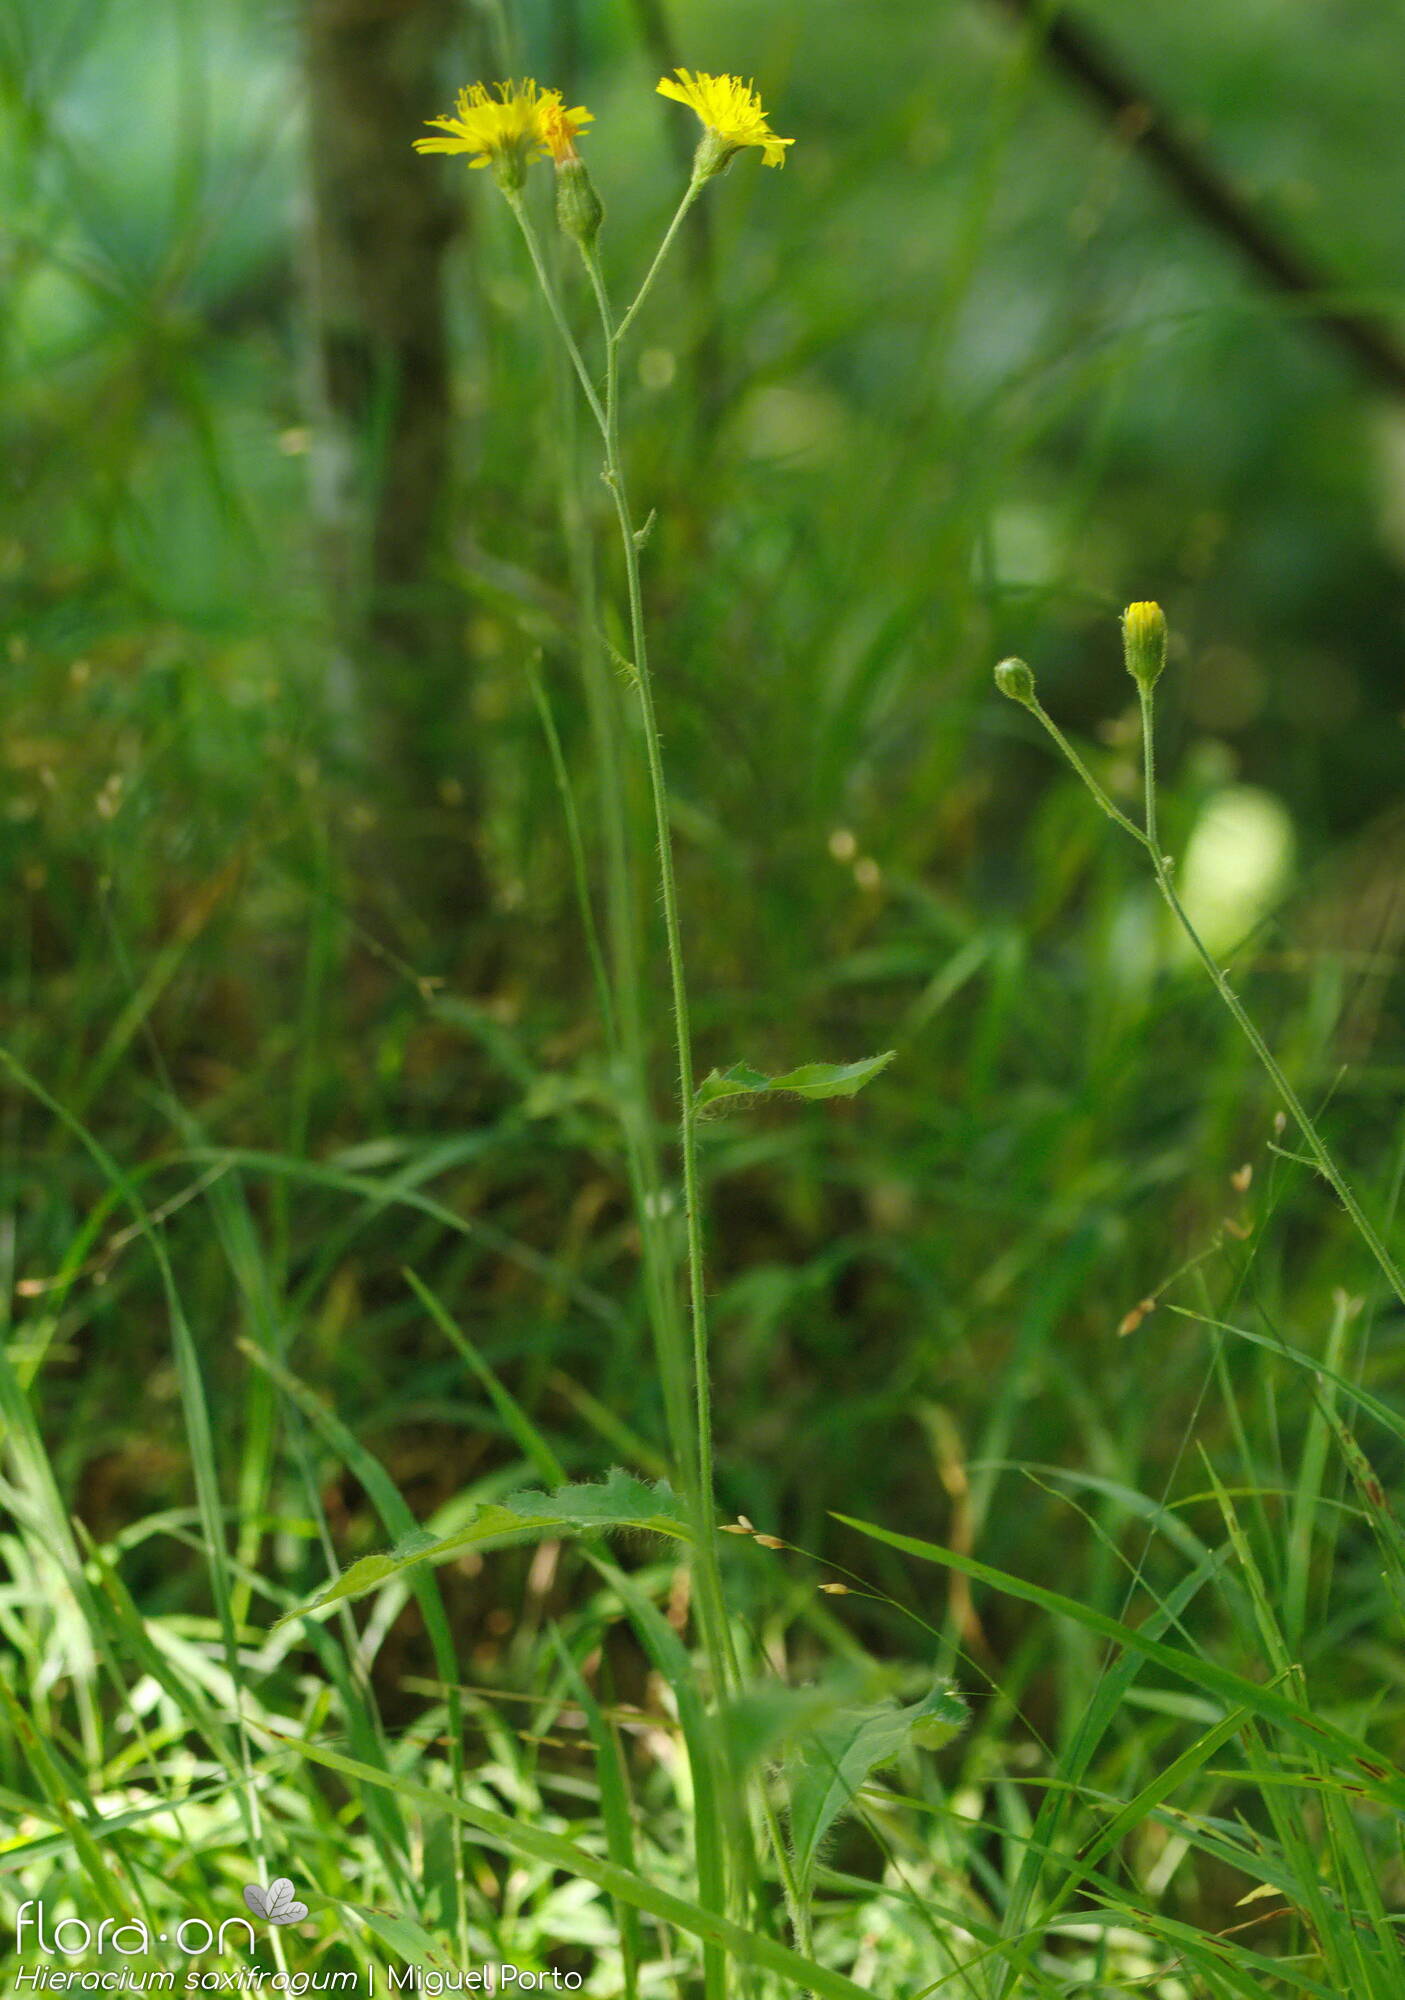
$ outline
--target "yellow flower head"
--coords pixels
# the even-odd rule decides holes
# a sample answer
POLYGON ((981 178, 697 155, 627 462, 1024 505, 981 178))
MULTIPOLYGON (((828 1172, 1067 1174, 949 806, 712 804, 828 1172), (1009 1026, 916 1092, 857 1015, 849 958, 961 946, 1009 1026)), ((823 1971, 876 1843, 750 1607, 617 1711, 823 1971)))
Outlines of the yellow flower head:
POLYGON ((706 161, 700 151, 698 177, 720 171, 745 146, 760 146, 765 165, 776 167, 784 165, 785 149, 794 141, 777 137, 771 130, 755 87, 732 76, 713 76, 680 68, 675 72, 679 82, 666 77, 657 84, 658 93, 688 106, 697 114, 705 129, 704 147, 710 137, 713 142, 706 161))
POLYGON ((593 117, 583 106, 567 110, 559 90, 541 90, 533 79, 495 84, 493 94, 480 82, 458 92, 454 115, 426 121, 449 136, 421 138, 413 143, 421 153, 470 154, 470 167, 491 166, 504 189, 515 190, 523 186, 526 164, 549 153, 559 160, 573 156, 575 136, 593 117))

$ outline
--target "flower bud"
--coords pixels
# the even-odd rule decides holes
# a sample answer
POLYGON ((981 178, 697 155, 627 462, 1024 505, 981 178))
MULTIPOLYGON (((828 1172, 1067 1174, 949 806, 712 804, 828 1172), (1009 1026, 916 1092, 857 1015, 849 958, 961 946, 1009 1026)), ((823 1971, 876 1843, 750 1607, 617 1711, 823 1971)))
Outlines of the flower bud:
POLYGON ((1023 660, 1011 657, 998 662, 994 670, 994 678, 997 688, 1004 696, 1025 706, 1032 706, 1035 700, 1035 682, 1031 669, 1023 660))
POLYGON ((560 228, 586 251, 593 247, 604 218, 604 209, 583 162, 578 158, 560 161, 556 171, 556 216, 560 228))
POLYGON ((1167 626, 1161 607, 1153 602, 1139 602, 1128 606, 1122 615, 1122 626, 1125 664, 1129 673, 1143 691, 1149 693, 1165 667, 1167 650, 1167 626))

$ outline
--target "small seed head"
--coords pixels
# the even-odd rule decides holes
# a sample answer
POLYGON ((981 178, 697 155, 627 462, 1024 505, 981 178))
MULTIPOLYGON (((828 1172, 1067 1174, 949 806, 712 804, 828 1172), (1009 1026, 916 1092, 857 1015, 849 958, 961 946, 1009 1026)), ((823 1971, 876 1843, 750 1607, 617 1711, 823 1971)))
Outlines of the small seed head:
POLYGON ((1165 667, 1167 648, 1167 625, 1161 608, 1156 602, 1139 602, 1128 606, 1122 615, 1122 626, 1125 664, 1130 675, 1144 691, 1150 692, 1165 667))
POLYGON ((1012 657, 999 662, 994 669, 994 677, 997 688, 1004 696, 1025 706, 1032 706, 1035 699, 1035 682, 1031 669, 1023 660, 1012 657))

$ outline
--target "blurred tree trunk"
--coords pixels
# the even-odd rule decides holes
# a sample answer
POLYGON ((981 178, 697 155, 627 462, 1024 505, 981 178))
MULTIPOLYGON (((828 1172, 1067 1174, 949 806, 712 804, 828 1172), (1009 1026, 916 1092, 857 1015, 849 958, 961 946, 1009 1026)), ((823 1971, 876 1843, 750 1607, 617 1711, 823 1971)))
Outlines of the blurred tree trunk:
POLYGON ((402 907, 422 933, 446 915, 472 915, 481 902, 473 771, 465 767, 468 663, 463 653, 463 615, 445 565, 450 454, 450 392, 445 317, 445 254, 466 210, 449 197, 442 174, 411 150, 426 118, 443 110, 442 52, 458 25, 455 0, 303 0, 304 44, 310 127, 312 205, 309 283, 315 375, 314 473, 327 572, 342 653, 341 700, 356 722, 355 750, 377 773, 378 854, 402 907))

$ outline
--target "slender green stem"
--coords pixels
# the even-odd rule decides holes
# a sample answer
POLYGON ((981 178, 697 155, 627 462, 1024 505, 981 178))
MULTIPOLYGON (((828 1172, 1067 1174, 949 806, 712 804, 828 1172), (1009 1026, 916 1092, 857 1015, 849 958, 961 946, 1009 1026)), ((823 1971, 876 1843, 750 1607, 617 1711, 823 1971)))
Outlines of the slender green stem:
MULTIPOLYGON (((711 1399, 691 1037, 664 773, 648 663, 636 540, 620 449, 618 413, 618 341, 598 256, 587 250, 583 256, 600 315, 607 356, 606 397, 606 482, 614 496, 625 560, 636 683, 640 701, 654 810, 673 999, 680 1092, 680 1141, 683 1163, 696 1408, 694 1536, 698 1570, 700 1620, 718 1694, 739 1686, 740 1675, 717 1562, 711 1431, 711 1399)), ((800 1895, 775 1807, 762 1793, 762 1813, 776 1863, 797 1948, 809 1955, 811 1934, 808 1909, 800 1895)))
POLYGON ((726 1624, 717 1559, 707 1314, 691 1029, 665 777, 648 658, 638 548, 620 447, 618 403, 618 332, 613 332, 609 302, 597 256, 588 251, 584 258, 601 318, 607 353, 605 424, 605 481, 615 504, 625 565, 635 686, 639 701, 655 824, 661 893, 671 985, 680 1096, 680 1136, 692 1336, 695 1413, 696 1528, 700 1615, 720 1693, 728 1683, 726 1624))
POLYGON ((1196 930, 1177 893, 1157 835, 1153 696, 1150 686, 1140 686, 1146 809, 1146 838, 1160 891, 1218 992, 1298 1126, 1317 1167, 1334 1191, 1397 1297, 1405 1303, 1405 1278, 1370 1220, 1268 1046, 1196 930))
POLYGON ((1143 764, 1145 843, 1151 853, 1160 882, 1166 863, 1161 851, 1158 827, 1158 801, 1155 765, 1154 698, 1152 686, 1146 682, 1138 682, 1142 738, 1143 764))
MULTIPOLYGON (((635 682, 640 701, 654 814, 671 981, 681 1098, 680 1129, 689 1274, 696 1423, 691 1452, 685 1456, 676 1437, 682 1472, 693 1499, 700 1616, 706 1646, 719 1691, 727 1685, 725 1618, 717 1556, 711 1432, 711 1405, 691 1036, 661 749, 649 675, 637 546, 619 447, 617 397, 617 331, 613 329, 597 259, 585 257, 602 315, 607 355, 607 415, 551 283, 537 237, 520 195, 507 191, 507 199, 524 238, 540 288, 606 446, 605 478, 614 502, 624 550, 635 682)), ((673 234, 692 197, 686 195, 669 233, 673 234)), ((645 1228, 656 1218, 645 1213, 645 1228)), ((644 1204, 657 1212, 658 1201, 644 1204)))
POLYGON ((590 410, 603 436, 606 430, 606 419, 597 391, 563 311, 546 268, 537 236, 520 193, 504 189, 505 197, 522 233, 541 290, 556 328, 568 353, 590 410))
MULTIPOLYGON (((583 246, 582 254, 600 315, 607 360, 603 409, 549 281, 531 225, 519 200, 512 203, 544 295, 605 442, 605 481, 614 502, 624 556, 635 686, 640 706, 653 810, 672 997, 680 1096, 680 1149, 682 1162, 696 1422, 694 1431, 669 1425, 691 1503, 699 1621, 717 1693, 739 1686, 739 1666, 721 1587, 713 1477, 710 1369, 694 1070, 688 1000, 666 784, 648 657, 637 538, 631 510, 619 436, 618 355, 622 337, 647 294, 668 248, 699 188, 690 185, 629 314, 615 327, 597 255, 583 246)), ((800 1894, 774 1805, 763 1793, 761 1807, 798 1948, 810 1951, 809 1910, 800 1894)), ((656 1155, 636 1131, 627 1141, 647 1245, 662 1228, 656 1155)), ((639 1073, 630 1080, 642 1090, 642 1038, 626 1033, 626 1061, 639 1073)), ((663 1287, 651 1286, 656 1308, 672 1319, 675 1297, 665 1271, 663 1287)))
POLYGON ((706 181, 694 178, 689 184, 661 242, 659 248, 634 300, 611 334, 607 332, 607 342, 613 350, 618 348, 647 298, 685 217, 701 191, 706 181))
MULTIPOLYGON (((632 1196, 639 1223, 645 1292, 672 1453, 685 1494, 694 1486, 691 1397, 682 1324, 663 1204, 661 1163, 648 1092, 648 1041, 645 1030, 628 820, 628 800, 617 740, 615 682, 605 671, 598 625, 595 557, 581 501, 573 403, 568 381, 560 383, 562 434, 568 446, 561 508, 574 594, 580 609, 580 643, 598 770, 606 881, 610 975, 597 965, 606 1033, 618 1077, 620 1120, 632 1196)), ((578 878, 578 899, 589 931, 588 885, 578 878)))
POLYGON ((1101 808, 1118 826, 1144 847, 1151 847, 1148 835, 1129 818, 1120 811, 1087 767, 1075 749, 1035 696, 1030 696, 1024 703, 1041 723, 1101 808))
POLYGON ((608 295, 598 255, 594 250, 582 250, 582 260, 590 281, 600 318, 606 355, 605 434, 608 473, 620 456, 619 437, 618 380, 619 374, 618 333, 614 330, 608 295))
MULTIPOLYGON (((657 1158, 648 1129, 642 1034, 637 1015, 637 986, 631 965, 622 984, 626 1058, 631 1071, 631 1100, 626 1120, 626 1144, 645 1246, 645 1276, 656 1325, 663 1325, 660 1370, 673 1447, 684 1487, 696 1495, 696 1537, 716 1572, 715 1524, 709 1448, 702 1463, 685 1416, 686 1387, 676 1377, 667 1327, 676 1309, 659 1237, 665 1227, 657 1158)), ((520 195, 506 193, 528 250, 538 282, 594 420, 607 444, 607 460, 618 461, 617 416, 614 412, 617 367, 613 343, 606 337, 609 419, 552 284, 537 236, 520 195)), ((632 560, 637 584, 637 548, 625 514, 626 564, 632 560)), ((709 1646, 716 1673, 722 1662, 719 1639, 709 1646)), ((645 736, 657 755, 657 731, 648 724, 645 736)), ((639 653, 642 612, 633 643, 639 653)), ((710 1602, 703 1630, 713 1629, 710 1602)), ((711 1594, 721 1604, 720 1580, 711 1594)))
MULTIPOLYGON (((685 1424, 673 1443, 693 1505, 700 1619, 706 1648, 719 1692, 728 1685, 725 1611, 718 1564, 711 1435, 711 1407, 691 1036, 661 749, 648 668, 638 554, 619 447, 617 396, 617 346, 597 259, 585 257, 602 315, 607 355, 607 407, 603 407, 549 277, 538 240, 520 195, 507 191, 507 199, 524 238, 540 288, 606 446, 605 479, 613 497, 624 549, 635 682, 640 701, 657 839, 682 1103, 680 1127, 689 1274, 696 1425, 691 1441, 685 1424)), ((643 1227, 662 1226, 656 1182, 653 1200, 644 1202, 643 1227)))
POLYGON ((1158 835, 1154 732, 1154 699, 1151 687, 1139 682, 1144 774, 1145 829, 1138 827, 1118 809, 1034 695, 1023 699, 1102 809, 1148 853, 1161 894, 1225 1005, 1302 1133, 1315 1165, 1329 1183, 1396 1296, 1405 1302, 1405 1277, 1369 1218, 1264 1039, 1201 938, 1178 896, 1158 835))
MULTIPOLYGON (((719 1653, 713 1668, 720 1688, 739 1686, 740 1672, 715 1561, 715 1502, 712 1491, 711 1406, 693 1070, 681 936, 679 931, 666 790, 646 656, 637 546, 625 485, 619 438, 618 373, 619 330, 612 333, 612 316, 598 256, 586 251, 584 260, 599 310, 607 354, 606 399, 606 476, 615 498, 624 548, 630 601, 632 638, 656 816, 666 928, 673 988, 681 1102, 680 1132, 688 1226, 688 1247, 697 1423, 698 1485, 706 1510, 707 1566, 700 1565, 700 1606, 706 1591, 714 1591, 719 1653)), ((760 1795, 761 1810, 798 1949, 809 1956, 812 1936, 808 1905, 801 1895, 774 1805, 763 1790, 760 1795)), ((686 198, 674 226, 686 210, 686 198)))

